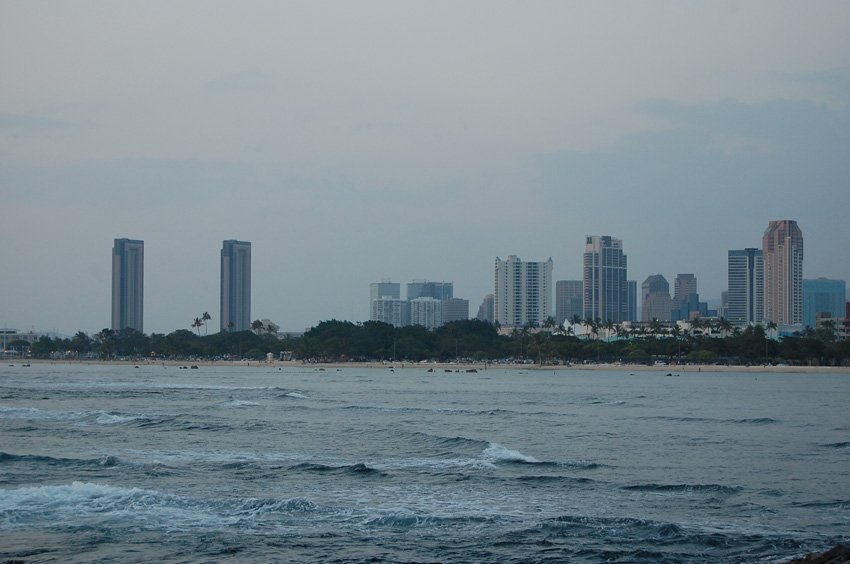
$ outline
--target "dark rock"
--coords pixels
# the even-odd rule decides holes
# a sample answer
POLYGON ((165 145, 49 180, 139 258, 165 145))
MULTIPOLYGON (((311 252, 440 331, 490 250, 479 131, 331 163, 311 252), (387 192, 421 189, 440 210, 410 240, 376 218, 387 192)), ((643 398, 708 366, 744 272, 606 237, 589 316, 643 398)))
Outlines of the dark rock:
POLYGON ((792 560, 787 564, 842 564, 850 562, 850 546, 839 544, 828 551, 821 553, 807 555, 802 558, 792 560))

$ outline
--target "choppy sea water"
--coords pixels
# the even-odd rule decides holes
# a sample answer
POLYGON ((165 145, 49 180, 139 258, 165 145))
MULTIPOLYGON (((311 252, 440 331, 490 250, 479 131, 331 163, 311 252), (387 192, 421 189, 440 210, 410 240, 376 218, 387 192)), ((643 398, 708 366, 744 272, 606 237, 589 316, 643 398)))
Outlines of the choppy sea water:
POLYGON ((0 367, 0 559, 33 562, 365 561, 468 562, 552 561, 623 562, 776 562, 850 541, 850 374, 656 373, 488 370, 474 374, 434 371, 419 367, 329 369, 201 366, 199 370, 180 370, 174 366, 33 365, 0 367))

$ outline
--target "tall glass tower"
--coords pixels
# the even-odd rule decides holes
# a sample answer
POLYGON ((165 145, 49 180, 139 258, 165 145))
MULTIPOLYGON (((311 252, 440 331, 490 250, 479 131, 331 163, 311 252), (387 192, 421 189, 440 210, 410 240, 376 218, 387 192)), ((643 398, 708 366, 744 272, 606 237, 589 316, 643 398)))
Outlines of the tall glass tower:
POLYGON ((220 321, 221 331, 243 331, 251 329, 251 243, 237 240, 224 240, 221 252, 221 308, 220 321))
POLYGON ((140 240, 134 240, 123 238, 114 240, 114 244, 112 252, 112 319, 111 328, 116 331, 127 328, 143 331, 143 296, 144 264, 144 242, 140 240))
POLYGON ((726 318, 730 323, 740 326, 754 324, 761 324, 764 320, 764 264, 762 250, 754 248, 747 248, 736 250, 728 250, 728 275, 726 318))
POLYGON ((622 240, 608 236, 587 236, 586 241, 586 248, 583 258, 583 318, 588 319, 598 319, 605 323, 609 322, 618 323, 629 320, 629 284, 627 280, 627 258, 623 251, 622 240))

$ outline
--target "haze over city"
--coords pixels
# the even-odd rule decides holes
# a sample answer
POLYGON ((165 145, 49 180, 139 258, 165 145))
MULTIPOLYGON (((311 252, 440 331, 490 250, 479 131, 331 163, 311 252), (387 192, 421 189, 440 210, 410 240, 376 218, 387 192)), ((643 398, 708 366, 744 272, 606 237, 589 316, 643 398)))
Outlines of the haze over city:
POLYGON ((21 329, 95 332, 110 325, 111 250, 115 237, 145 240, 145 332, 185 329, 204 310, 219 315, 219 252, 225 238, 252 242, 252 317, 271 319, 284 330, 300 331, 325 319, 367 320, 369 283, 387 278, 403 283, 416 279, 453 281, 455 295, 469 299, 471 315, 492 287, 495 256, 554 261, 554 280, 580 278, 585 235, 611 235, 623 240, 631 280, 641 281, 651 274, 695 273, 702 299, 718 299, 726 286, 727 250, 759 246, 769 219, 795 219, 805 236, 804 276, 850 280, 847 216, 850 205, 850 4, 845 2, 597 3, 427 2, 308 3, 41 3, 1 1, 0 8, 0 261, 3 271, 0 324, 21 329))

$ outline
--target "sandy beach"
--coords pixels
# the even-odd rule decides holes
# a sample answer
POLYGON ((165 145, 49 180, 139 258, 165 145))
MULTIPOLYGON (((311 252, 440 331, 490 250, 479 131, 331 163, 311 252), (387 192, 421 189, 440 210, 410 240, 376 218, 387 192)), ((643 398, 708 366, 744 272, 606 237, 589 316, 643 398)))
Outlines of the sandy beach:
MULTIPOLYGON (((125 360, 54 360, 32 359, 25 362, 44 364, 73 364, 142 366, 159 365, 190 368, 194 366, 237 367, 323 370, 351 368, 379 368, 396 370, 439 371, 462 372, 493 370, 542 371, 603 371, 679 373, 702 372, 709 373, 714 372, 723 373, 734 372, 757 373, 823 373, 850 374, 850 367, 814 366, 765 365, 657 365, 613 363, 560 365, 511 363, 445 363, 375 362, 340 362, 316 363, 297 361, 269 361, 149 360, 145 359, 125 360)), ((22 361, 11 361, 7 364, 22 364, 22 361)))

